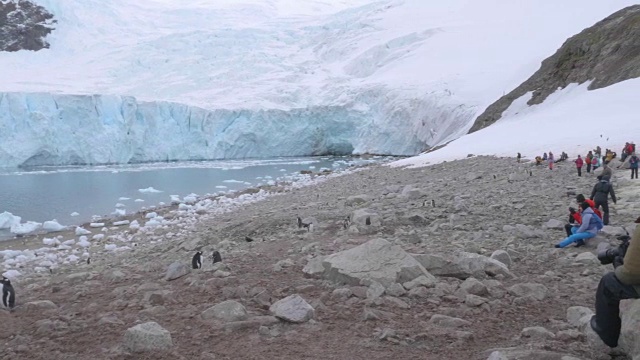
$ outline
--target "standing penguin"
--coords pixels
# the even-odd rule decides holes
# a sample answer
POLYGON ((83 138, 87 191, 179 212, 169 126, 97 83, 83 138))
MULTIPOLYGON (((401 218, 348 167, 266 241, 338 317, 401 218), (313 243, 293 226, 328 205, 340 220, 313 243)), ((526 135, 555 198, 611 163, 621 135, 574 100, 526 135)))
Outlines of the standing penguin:
POLYGON ((193 256, 192 261, 192 268, 195 269, 200 269, 202 266, 202 253, 201 251, 197 251, 195 255, 193 256))
POLYGON ((11 284, 10 280, 4 277, 0 281, 2 285, 2 302, 5 307, 9 309, 13 309, 15 305, 15 291, 11 284))
POLYGON ((212 255, 212 260, 213 264, 217 263, 218 262, 222 262, 222 258, 220 253, 218 251, 214 251, 212 255))

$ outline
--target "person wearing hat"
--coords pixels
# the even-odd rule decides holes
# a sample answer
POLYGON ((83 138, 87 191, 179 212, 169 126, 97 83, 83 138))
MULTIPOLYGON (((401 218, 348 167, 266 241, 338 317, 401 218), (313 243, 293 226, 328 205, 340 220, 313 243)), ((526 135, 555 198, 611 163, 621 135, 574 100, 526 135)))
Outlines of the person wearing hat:
POLYGON ((629 156, 628 156, 624 163, 621 164, 618 168, 626 166, 627 162, 629 164, 629 168, 631 171, 631 179, 638 179, 638 167, 640 160, 635 152, 634 152, 629 156))
MULTIPOLYGON (((635 231, 620 265, 616 267, 614 272, 610 272, 604 275, 601 279, 596 292, 595 307, 595 315, 591 318, 590 325, 594 331, 606 345, 613 348, 618 346, 619 337, 621 332, 621 322, 619 305, 621 300, 628 299, 636 299, 640 298, 640 225, 638 225, 635 231)), ((640 217, 634 222, 640 224, 640 217)), ((614 260, 614 265, 618 262, 614 260)))

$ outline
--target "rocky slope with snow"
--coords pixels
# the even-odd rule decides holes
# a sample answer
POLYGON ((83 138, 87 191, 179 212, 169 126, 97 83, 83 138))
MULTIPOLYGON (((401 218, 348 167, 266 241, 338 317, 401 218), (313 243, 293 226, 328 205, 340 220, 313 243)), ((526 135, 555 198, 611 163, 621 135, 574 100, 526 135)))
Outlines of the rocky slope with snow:
MULTIPOLYGON (((0 258, 17 291, 17 308, 12 312, 0 311, 0 357, 10 359, 236 359, 240 358, 317 359, 460 359, 611 360, 608 354, 587 327, 599 278, 613 267, 599 265, 595 246, 616 245, 615 235, 623 233, 622 225, 632 230, 637 213, 640 188, 622 172, 614 173, 614 183, 620 199, 612 208, 612 224, 585 247, 556 249, 552 246, 564 237, 563 223, 577 193, 588 193, 595 180, 595 173, 578 178, 572 163, 561 163, 554 171, 509 159, 477 157, 418 169, 403 169, 375 166, 348 175, 324 177, 315 187, 282 187, 243 195, 200 200, 178 207, 157 209, 157 216, 139 220, 138 226, 113 227, 114 219, 103 219, 105 227, 90 228, 89 240, 70 232, 42 243, 27 239, 25 252, 16 249, 0 252, 0 258), (197 249, 205 252, 203 269, 190 269, 191 258, 197 249), (314 223, 312 231, 296 226, 296 215, 314 223), (223 262, 213 265, 210 257, 215 249, 221 253, 223 262)), ((640 359, 638 321, 640 303, 624 303, 623 348, 635 360, 640 359)))
MULTIPOLYGON (((1 114, 0 127, 14 132, 13 137, 29 139, 20 143, 0 141, 1 165, 91 163, 164 160, 255 155, 307 155, 330 152, 378 153, 412 155, 466 134, 479 113, 510 89, 515 88, 534 72, 542 60, 558 49, 564 40, 634 2, 630 0, 586 1, 571 0, 543 7, 534 0, 516 4, 493 0, 474 2, 459 0, 446 2, 345 0, 336 2, 275 0, 174 1, 76 0, 33 0, 51 12, 59 22, 48 39, 52 45, 47 51, 0 53, 0 67, 13 70, 0 73, 0 92, 5 93, 0 107, 10 107, 10 114, 1 114), (117 102, 144 104, 139 107, 164 108, 151 116, 135 117, 140 124, 177 129, 172 138, 137 139, 130 126, 114 126, 113 123, 132 123, 131 113, 117 102), (218 137, 183 130, 192 129, 187 112, 203 114, 202 108, 214 117, 226 115, 219 123, 230 124, 225 135, 218 137), (112 150, 103 140, 105 134, 110 133, 120 148, 112 150), (293 153, 300 138, 310 142, 293 153), (175 143, 188 144, 190 150, 178 149, 175 143), (52 137, 64 137, 65 144, 57 143, 52 137), (113 103, 109 109, 101 108, 100 103, 113 103), (276 138, 285 145, 273 147, 276 138), (261 123, 249 125, 243 118, 261 123), (227 143, 238 138, 238 146, 227 143), (58 108, 50 99, 57 98, 58 108)), ((151 137, 167 133, 163 131, 146 133, 151 137)))
POLYGON ((630 79, 640 77, 640 9, 640 5, 635 5, 619 11, 567 40, 555 54, 543 61, 540 69, 525 82, 490 106, 478 117, 470 131, 473 132, 491 125, 501 118, 503 114, 515 100, 529 93, 533 93, 526 104, 534 105, 543 103, 551 94, 572 84, 581 84, 589 81, 588 89, 593 90, 609 86, 630 79))
POLYGON ((53 15, 44 8, 31 1, 2 0, 0 3, 0 51, 14 52, 22 50, 26 50, 37 51, 49 47, 46 37, 53 31, 53 26, 55 22, 53 15))

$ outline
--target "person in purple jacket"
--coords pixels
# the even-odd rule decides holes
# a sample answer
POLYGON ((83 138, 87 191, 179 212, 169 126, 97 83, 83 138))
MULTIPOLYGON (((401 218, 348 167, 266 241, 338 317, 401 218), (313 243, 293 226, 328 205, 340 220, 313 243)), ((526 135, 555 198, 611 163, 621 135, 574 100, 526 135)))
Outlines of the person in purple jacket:
POLYGON ((571 229, 572 235, 566 238, 554 247, 559 248, 564 248, 576 242, 576 246, 581 246, 585 245, 585 240, 595 237, 599 231, 603 226, 602 220, 595 214, 587 202, 584 202, 580 204, 582 211, 582 222, 580 227, 574 227, 571 229))

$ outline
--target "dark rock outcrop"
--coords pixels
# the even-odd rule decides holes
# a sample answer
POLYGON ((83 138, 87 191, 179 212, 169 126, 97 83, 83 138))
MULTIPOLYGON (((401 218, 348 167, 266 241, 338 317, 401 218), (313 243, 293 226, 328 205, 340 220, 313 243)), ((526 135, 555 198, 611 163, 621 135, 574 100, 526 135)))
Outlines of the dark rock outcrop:
POLYGON ((630 79, 640 77, 640 5, 634 5, 621 10, 567 40, 555 54, 543 61, 540 69, 530 78, 514 90, 501 98, 486 109, 476 120, 470 132, 474 132, 492 124, 501 118, 503 112, 517 99, 529 92, 534 92, 527 105, 540 104, 551 94, 559 88, 563 88, 572 83, 582 83, 592 80, 588 90, 601 88, 630 79))
POLYGON ((52 32, 55 21, 52 14, 42 7, 31 2, 24 0, 0 1, 0 51, 4 51, 13 52, 21 50, 30 50, 35 51, 50 47, 49 44, 45 39, 48 34, 52 32))

